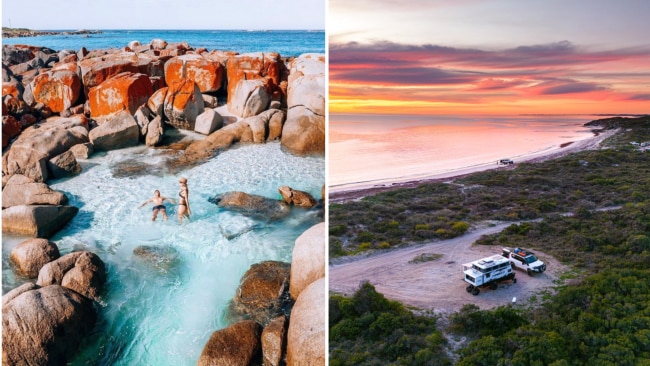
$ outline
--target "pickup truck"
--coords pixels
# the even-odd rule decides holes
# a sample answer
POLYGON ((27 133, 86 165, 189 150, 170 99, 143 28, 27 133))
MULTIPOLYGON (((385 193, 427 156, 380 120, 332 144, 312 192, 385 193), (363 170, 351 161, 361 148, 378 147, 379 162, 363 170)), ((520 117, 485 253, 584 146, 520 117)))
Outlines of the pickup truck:
POLYGON ((530 277, 534 273, 543 273, 546 269, 546 264, 537 258, 532 251, 519 248, 514 248, 514 250, 510 248, 503 248, 502 256, 508 258, 513 269, 518 268, 525 270, 530 277))

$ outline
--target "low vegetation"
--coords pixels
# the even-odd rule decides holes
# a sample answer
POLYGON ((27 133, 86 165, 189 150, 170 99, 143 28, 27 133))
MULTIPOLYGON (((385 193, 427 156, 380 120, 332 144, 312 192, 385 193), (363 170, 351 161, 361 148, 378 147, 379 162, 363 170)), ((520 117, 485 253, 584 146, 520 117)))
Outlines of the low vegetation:
POLYGON ((356 365, 452 365, 445 351, 446 340, 436 326, 437 319, 430 314, 416 315, 398 302, 389 300, 375 290, 373 286, 367 282, 362 284, 353 296, 349 298, 338 295, 331 295, 329 303, 330 349, 329 366, 356 365))
MULTIPOLYGON (((531 248, 553 256, 571 268, 554 292, 535 304, 503 306, 484 311, 470 304, 448 317, 448 325, 442 330, 433 315, 413 316, 423 327, 402 326, 402 322, 395 323, 390 334, 408 334, 411 339, 427 339, 435 335, 436 343, 410 342, 409 357, 427 352, 428 360, 411 360, 408 364, 505 365, 650 365, 650 193, 650 178, 647 152, 640 152, 631 141, 650 141, 650 118, 630 124, 618 119, 610 123, 627 131, 608 141, 612 149, 582 153, 541 164, 520 164, 516 170, 477 174, 462 180, 463 188, 446 185, 434 188, 419 187, 409 191, 419 194, 427 189, 440 192, 448 198, 455 197, 463 203, 448 200, 450 206, 435 207, 436 211, 449 210, 447 218, 470 223, 486 219, 503 220, 542 217, 540 221, 514 224, 500 233, 479 238, 477 244, 531 248), (456 340, 465 338, 470 341, 454 353, 453 362, 442 349, 450 344, 444 334, 456 340)), ((352 357, 360 357, 358 364, 407 364, 398 358, 380 358, 381 345, 362 335, 357 338, 331 338, 330 354, 336 365, 353 364, 352 357)), ((351 299, 333 294, 330 302, 331 337, 337 337, 353 323, 361 333, 369 331, 361 319, 377 319, 366 312, 349 312, 342 316, 341 304, 356 304, 357 293, 351 299)), ((343 225, 334 239, 347 244, 354 240, 362 218, 353 226, 329 219, 333 225, 343 225)), ((373 296, 366 296, 365 309, 375 309, 375 300, 380 304, 392 303, 373 290, 373 296)), ((387 198, 361 200, 369 211, 377 201, 387 202, 387 198)), ((404 210, 391 215, 391 220, 404 223, 404 210)), ((401 245, 411 242, 412 237, 404 236, 401 245)), ((402 208, 413 207, 411 203, 399 202, 402 208)), ((376 216, 373 222, 378 223, 383 216, 376 216)), ((374 234, 367 225, 362 229, 374 234)), ((395 230, 406 228, 400 224, 395 230)), ((416 201, 425 196, 416 195, 416 201)), ((390 211, 384 207, 384 216, 390 211)))
POLYGON ((612 119, 616 122, 601 122, 607 128, 624 128, 623 132, 608 141, 611 148, 597 151, 585 151, 562 158, 541 163, 521 163, 513 170, 498 170, 474 174, 451 184, 439 183, 426 183, 414 188, 398 189, 366 197, 358 201, 334 204, 329 207, 330 237, 330 257, 337 257, 377 249, 382 242, 384 248, 392 248, 433 239, 445 239, 462 235, 469 229, 471 224, 488 220, 514 221, 532 219, 558 214, 641 202, 650 199, 650 166, 647 153, 638 150, 631 142, 636 141, 650 141, 650 117, 628 120, 612 119))

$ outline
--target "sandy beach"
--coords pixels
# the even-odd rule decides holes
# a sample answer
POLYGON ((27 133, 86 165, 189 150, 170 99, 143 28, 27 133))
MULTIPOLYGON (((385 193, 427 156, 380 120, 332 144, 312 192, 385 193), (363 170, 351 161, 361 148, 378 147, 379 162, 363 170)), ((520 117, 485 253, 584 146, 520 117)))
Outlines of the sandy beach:
POLYGON ((580 140, 561 144, 559 147, 520 156, 515 160, 515 164, 506 166, 497 164, 492 162, 431 175, 415 180, 397 180, 383 184, 369 183, 367 185, 359 184, 353 189, 339 188, 329 188, 329 203, 335 203, 361 199, 366 196, 398 188, 406 188, 418 186, 423 183, 448 181, 460 178, 477 172, 498 169, 513 169, 517 163, 526 162, 540 162, 559 158, 574 153, 585 150, 591 150, 598 149, 603 141, 617 133, 619 129, 613 130, 594 130, 594 136, 580 140))

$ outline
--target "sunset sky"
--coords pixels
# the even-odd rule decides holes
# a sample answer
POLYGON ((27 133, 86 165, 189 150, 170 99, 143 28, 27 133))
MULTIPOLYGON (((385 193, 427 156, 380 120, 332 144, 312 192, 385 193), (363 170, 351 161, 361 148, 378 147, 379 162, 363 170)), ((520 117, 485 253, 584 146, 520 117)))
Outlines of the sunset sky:
POLYGON ((410 0, 330 0, 328 21, 330 69, 330 113, 426 114, 511 114, 534 113, 552 114, 633 113, 650 113, 650 1, 644 0, 410 0))

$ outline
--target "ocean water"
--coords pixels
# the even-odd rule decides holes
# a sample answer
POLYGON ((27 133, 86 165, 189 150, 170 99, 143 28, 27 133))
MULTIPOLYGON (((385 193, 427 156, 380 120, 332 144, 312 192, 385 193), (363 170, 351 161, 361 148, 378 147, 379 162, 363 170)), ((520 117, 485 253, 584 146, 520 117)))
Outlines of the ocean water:
POLYGON ((496 165, 496 161, 503 158, 519 159, 532 155, 560 149, 563 145, 594 136, 592 130, 582 126, 587 122, 604 117, 586 115, 484 116, 434 116, 404 115, 400 116, 372 115, 330 114, 328 155, 329 178, 328 183, 331 192, 364 188, 431 177, 443 174, 450 175, 467 171, 474 168, 483 168, 496 165))
MULTIPOLYGON (((317 199, 321 199, 321 188, 325 181, 325 163, 323 157, 298 157, 284 152, 278 142, 261 145, 241 145, 223 152, 205 164, 172 175, 167 172, 165 161, 170 156, 168 151, 138 147, 97 154, 87 161, 82 161, 83 173, 72 178, 49 182, 52 188, 67 193, 71 204, 80 208, 79 213, 68 226, 51 239, 59 246, 62 255, 84 248, 98 254, 107 266, 108 276, 99 309, 98 323, 71 365, 195 365, 205 343, 214 331, 229 325, 226 308, 235 294, 240 278, 251 265, 266 260, 290 261, 295 239, 308 228, 322 220, 314 210, 294 209, 289 217, 276 222, 259 221, 219 208, 207 200, 220 193, 237 190, 279 199, 278 187, 284 185, 309 192, 317 199), (176 206, 167 204, 169 220, 165 223, 160 216, 156 222, 151 222, 152 205, 137 208, 158 189, 163 196, 178 198, 180 175, 188 178, 192 215, 190 220, 180 224, 176 216, 176 206), (174 260, 169 262, 148 263, 135 256, 132 250, 141 245, 161 247, 174 253, 174 260), (146 167, 145 174, 124 174, 123 167, 146 167)), ((8 262, 9 252, 23 239, 3 235, 3 293, 25 281, 15 278, 8 262)))
POLYGON ((136 40, 143 44, 148 44, 152 39, 161 38, 171 43, 176 42, 186 42, 191 46, 195 48, 205 47, 209 50, 227 50, 241 53, 260 52, 277 52, 282 56, 297 56, 304 53, 325 53, 325 34, 323 30, 102 30, 102 34, 84 35, 59 35, 2 39, 2 44, 24 44, 48 47, 58 51, 63 49, 78 50, 82 47, 89 49, 116 48, 126 47, 129 42, 136 40))

